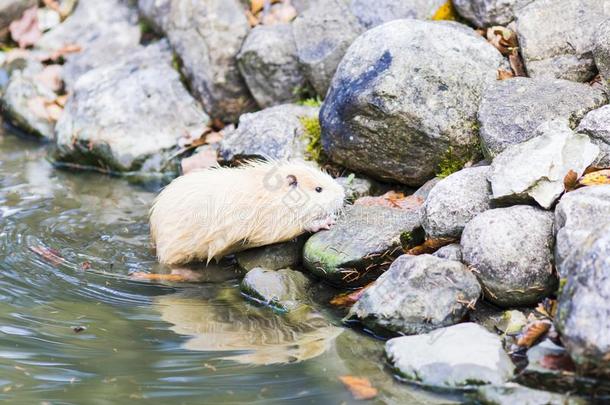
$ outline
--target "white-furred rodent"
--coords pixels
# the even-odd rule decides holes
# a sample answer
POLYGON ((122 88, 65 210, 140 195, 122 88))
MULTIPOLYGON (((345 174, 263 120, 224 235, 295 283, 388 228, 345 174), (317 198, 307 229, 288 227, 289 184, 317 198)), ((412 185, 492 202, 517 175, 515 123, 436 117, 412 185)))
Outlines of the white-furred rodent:
POLYGON ((150 213, 150 224, 152 240, 156 247, 157 256, 160 262, 171 265, 199 261, 209 261, 213 258, 218 259, 228 254, 251 248, 290 240, 307 231, 313 232, 330 227, 334 222, 334 215, 342 208, 344 201, 344 190, 332 177, 306 162, 296 161, 252 161, 235 168, 224 168, 218 167, 189 173, 174 180, 157 196, 150 213))

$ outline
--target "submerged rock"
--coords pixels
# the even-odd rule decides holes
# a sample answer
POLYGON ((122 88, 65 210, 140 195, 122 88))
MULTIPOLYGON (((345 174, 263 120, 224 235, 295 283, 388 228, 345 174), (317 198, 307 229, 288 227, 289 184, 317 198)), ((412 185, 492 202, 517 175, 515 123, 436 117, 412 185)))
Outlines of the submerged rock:
POLYGON ((308 135, 304 126, 303 118, 317 120, 318 108, 289 104, 269 108, 256 112, 241 115, 236 130, 227 132, 221 142, 220 149, 221 156, 227 161, 233 161, 237 159, 252 158, 269 158, 278 160, 287 159, 303 159, 307 157, 308 135))
POLYGON ((261 267, 265 269, 272 270, 298 266, 301 263, 303 246, 306 240, 306 236, 302 236, 294 240, 256 248, 236 253, 235 256, 237 262, 240 267, 246 270, 251 270, 257 267, 261 267))
POLYGON ((504 26, 511 22, 514 18, 515 14, 515 8, 521 7, 535 0, 453 0, 454 7, 461 16, 476 27, 486 27, 496 25, 504 26))
POLYGON ((379 179, 392 180, 413 186, 421 185, 434 176, 443 160, 470 158, 477 140, 476 114, 483 89, 496 80, 497 70, 504 61, 499 52, 471 29, 456 23, 409 20, 396 20, 371 29, 359 37, 350 47, 338 69, 320 114, 324 151, 337 163, 379 179))
POLYGON ((331 81, 339 63, 350 45, 363 30, 356 18, 350 11, 343 0, 323 0, 315 3, 296 18, 292 24, 294 37, 297 49, 299 61, 308 80, 321 98, 325 97, 331 81))
POLYGON ((502 347, 501 339, 496 335, 489 332, 482 326, 472 323, 462 323, 421 335, 400 337, 389 340, 386 344, 386 354, 390 362, 401 376, 409 381, 415 382, 423 385, 447 388, 456 388, 469 387, 486 384, 502 384, 512 378, 514 370, 514 366, 502 347))
POLYGON ((292 33, 292 27, 288 24, 277 24, 269 26, 257 26, 251 31, 243 44, 237 58, 239 68, 249 89, 257 103, 262 108, 298 100, 298 92, 306 87, 306 80, 302 72, 298 61, 296 45, 292 33))
POLYGON ((551 78, 537 78, 533 79, 520 77, 499 81, 493 84, 484 92, 478 114, 480 125, 480 134, 484 153, 490 158, 505 150, 508 146, 524 142, 536 136, 536 130, 543 122, 559 119, 566 121, 573 127, 590 111, 600 107, 609 101, 601 89, 585 84, 551 78))
POLYGON ((191 90, 202 102, 205 110, 211 117, 234 123, 242 113, 253 110, 255 103, 238 69, 236 57, 250 29, 242 6, 238 0, 205 0, 194 2, 190 0, 176 0, 172 2, 167 31, 167 35, 182 64, 182 69, 189 81, 191 90))
POLYGON ((560 276, 565 278, 568 274, 563 262, 578 249, 595 229, 606 223, 610 224, 610 185, 600 185, 602 186, 586 187, 575 190, 563 196, 555 209, 555 230, 556 234, 555 255, 555 263, 560 276))
POLYGON ((583 399, 530 388, 513 383, 508 383, 501 386, 495 386, 491 385, 480 387, 471 397, 479 403, 499 405, 511 405, 515 404, 526 405, 584 405, 589 403, 583 399))
POLYGON ((171 67, 171 54, 166 43, 162 42, 141 49, 126 60, 92 70, 82 76, 76 83, 72 94, 56 127, 56 149, 53 156, 59 163, 118 173, 135 172, 142 174, 157 175, 161 173, 175 174, 177 168, 168 160, 176 150, 178 139, 186 135, 198 136, 207 124, 208 118, 197 101, 190 96, 181 83, 178 73, 171 67))
POLYGON ((289 269, 271 270, 258 267, 248 271, 241 283, 240 288, 242 292, 246 297, 264 305, 269 306, 277 310, 285 312, 292 311, 303 305, 307 297, 307 290, 311 283, 303 273, 289 269))
POLYGON ((346 318, 360 320, 365 326, 376 331, 410 335, 425 333, 435 329, 456 324, 464 318, 470 306, 474 306, 481 292, 481 288, 474 275, 462 264, 455 261, 442 259, 429 255, 412 256, 404 255, 394 261, 388 270, 377 279, 373 285, 367 288, 359 300, 354 304, 346 318))
POLYGON ((553 238, 553 215, 549 212, 529 206, 515 206, 489 210, 480 214, 466 225, 462 234, 461 243, 464 263, 472 267, 483 288, 485 299, 497 305, 505 307, 530 305, 538 302, 555 291, 557 287, 557 278, 553 270, 552 258, 553 238))
POLYGON ((588 135, 593 143, 599 147, 600 152, 594 165, 600 167, 610 167, 610 104, 589 112, 581 121, 576 131, 588 135))
POLYGON ((583 82, 591 80, 596 75, 596 70, 592 52, 594 45, 594 39, 600 24, 610 16, 610 10, 605 1, 593 0, 537 0, 516 11, 516 30, 519 38, 520 48, 529 76, 534 77, 553 77, 583 82))
POLYGON ((438 182, 430 192, 423 207, 422 226, 430 238, 459 238, 465 225, 478 214, 491 208, 490 204, 491 194, 491 188, 487 178, 490 171, 490 166, 483 166, 463 169, 438 182))
POLYGON ((446 0, 413 0, 409 1, 399 0, 379 0, 375 1, 365 0, 351 0, 350 5, 350 9, 364 27, 368 29, 393 20, 410 18, 423 20, 432 18, 442 6, 446 4, 446 0))
POLYGON ((536 131, 538 136, 520 144, 508 147, 492 161, 492 171, 489 178, 492 188, 494 199, 507 201, 522 202, 532 199, 545 209, 549 209, 564 191, 564 180, 570 171, 575 172, 577 176, 582 175, 584 171, 598 156, 599 148, 591 142, 587 135, 574 133, 564 121, 552 121, 541 125, 536 131))
POLYGON ((345 209, 345 213, 330 230, 318 232, 307 241, 304 248, 303 257, 304 266, 315 275, 333 284, 353 287, 363 285, 380 274, 389 267, 394 258, 402 253, 401 238, 410 238, 417 239, 420 225, 420 210, 404 210, 374 206, 355 205, 345 209))

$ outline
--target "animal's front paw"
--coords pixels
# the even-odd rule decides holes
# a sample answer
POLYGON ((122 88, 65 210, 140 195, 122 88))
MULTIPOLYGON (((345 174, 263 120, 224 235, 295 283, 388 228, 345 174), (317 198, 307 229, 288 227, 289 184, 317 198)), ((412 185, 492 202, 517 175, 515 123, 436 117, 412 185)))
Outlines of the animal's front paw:
POLYGON ((330 229, 331 226, 335 224, 335 220, 333 217, 329 216, 328 217, 318 220, 313 221, 312 223, 305 227, 306 232, 310 232, 314 233, 317 232, 321 230, 326 230, 330 229))

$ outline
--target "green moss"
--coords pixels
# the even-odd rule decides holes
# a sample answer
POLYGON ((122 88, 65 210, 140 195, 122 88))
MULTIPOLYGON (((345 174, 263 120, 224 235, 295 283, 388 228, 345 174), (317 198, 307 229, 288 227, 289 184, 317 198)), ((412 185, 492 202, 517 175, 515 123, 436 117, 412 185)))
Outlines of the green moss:
POLYGON ((322 101, 310 84, 303 84, 295 87, 292 92, 295 97, 298 101, 296 101, 296 104, 316 107, 321 105, 322 101))
POLYGON ((403 247, 406 247, 411 245, 413 240, 413 236, 411 232, 405 231, 400 234, 400 242, 403 247))
POLYGON ((476 144, 466 148, 458 149, 451 146, 449 147, 441 159, 438 166, 437 177, 444 178, 462 169, 466 163, 471 161, 473 162, 482 157, 483 153, 480 143, 477 142, 476 144))
POLYGON ((322 103, 322 100, 317 96, 314 98, 308 98, 297 101, 298 106, 299 105, 313 107, 320 107, 322 103))
POLYGON ((142 34, 152 34, 154 33, 154 29, 152 27, 147 21, 142 19, 142 20, 139 21, 139 27, 142 34))
POLYGON ((322 148, 321 139, 321 126, 318 117, 301 116, 299 119, 304 130, 303 137, 307 145, 306 148, 306 154, 308 158, 319 163, 323 163, 327 160, 322 148))

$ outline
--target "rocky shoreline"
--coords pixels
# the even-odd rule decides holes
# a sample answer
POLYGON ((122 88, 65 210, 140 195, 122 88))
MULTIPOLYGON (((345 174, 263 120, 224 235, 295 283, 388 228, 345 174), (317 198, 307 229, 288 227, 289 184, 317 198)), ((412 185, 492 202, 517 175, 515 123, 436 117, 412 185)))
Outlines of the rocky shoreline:
POLYGON ((273 1, 93 0, 38 2, 19 0, 0 5, 0 38, 7 46, 0 51, 0 100, 4 117, 11 124, 47 143, 54 165, 126 176, 136 182, 162 184, 184 172, 217 164, 237 164, 246 158, 303 159, 314 161, 338 178, 351 203, 333 228, 289 242, 240 253, 234 259, 247 273, 240 286, 244 297, 284 314, 300 309, 311 286, 322 281, 342 290, 343 321, 386 339, 386 359, 399 378, 434 389, 467 390, 482 403, 580 403, 580 397, 599 400, 610 395, 610 219, 610 2, 603 0, 420 0, 416 1, 312 0, 273 1))

